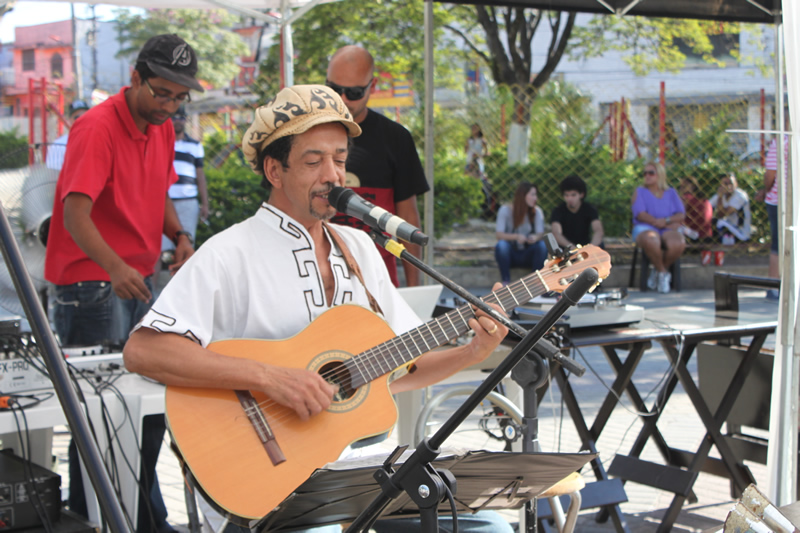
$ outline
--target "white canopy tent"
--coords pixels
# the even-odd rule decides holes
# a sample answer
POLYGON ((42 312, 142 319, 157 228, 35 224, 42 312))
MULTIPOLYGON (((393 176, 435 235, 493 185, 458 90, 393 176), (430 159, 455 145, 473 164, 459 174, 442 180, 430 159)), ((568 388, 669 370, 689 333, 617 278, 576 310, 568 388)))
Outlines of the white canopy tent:
MULTIPOLYGON (((797 325, 798 309, 797 279, 800 259, 796 251, 800 241, 798 234, 798 213, 794 206, 800 205, 800 199, 789 181, 788 186, 780 193, 779 219, 781 235, 781 276, 782 282, 770 422, 770 447, 768 465, 771 481, 768 492, 777 504, 787 504, 795 501, 798 451, 798 400, 800 396, 800 342, 797 325)), ((794 125, 800 124, 800 7, 796 2, 775 0, 446 0, 455 3, 475 3, 624 15, 659 17, 694 18, 775 24, 776 35, 776 94, 779 125, 783 123, 783 58, 785 53, 790 115, 794 125)), ((108 4, 146 8, 168 8, 225 9, 264 21, 279 24, 283 41, 284 85, 293 85, 293 47, 291 37, 291 24, 315 6, 333 0, 103 0, 108 4)), ((425 13, 425 171, 433 188, 433 21, 432 4, 429 0, 425 13)), ((793 175, 800 171, 800 139, 793 135, 790 140, 793 175)), ((426 234, 434 234, 432 193, 425 196, 426 234)), ((779 185, 783 189, 783 165, 779 164, 779 185)), ((13 2, 0 2, 0 17, 5 7, 13 2)), ((430 263, 433 242, 425 255, 430 263)))
MULTIPOLYGON (((800 256, 796 251, 800 242, 797 207, 800 197, 790 181, 784 181, 783 151, 779 150, 779 218, 781 269, 781 289, 779 322, 776 341, 776 355, 773 370, 768 463, 770 477, 769 496, 780 506, 796 501, 798 450, 798 400, 800 396, 800 340, 798 336, 798 271, 800 256)), ((480 4, 633 16, 687 18, 774 24, 776 35, 775 64, 777 124, 783 124, 784 58, 785 53, 790 113, 792 125, 800 124, 800 6, 794 1, 766 0, 460 0, 435 0, 450 3, 480 4)), ((425 14, 425 171, 432 183, 433 169, 433 7, 428 1, 425 14)), ((792 176, 800 170, 800 138, 790 136, 792 176)), ((425 216, 427 233, 433 234, 433 204, 431 195, 426 195, 425 216)), ((782 137, 777 145, 782 146, 782 137)))

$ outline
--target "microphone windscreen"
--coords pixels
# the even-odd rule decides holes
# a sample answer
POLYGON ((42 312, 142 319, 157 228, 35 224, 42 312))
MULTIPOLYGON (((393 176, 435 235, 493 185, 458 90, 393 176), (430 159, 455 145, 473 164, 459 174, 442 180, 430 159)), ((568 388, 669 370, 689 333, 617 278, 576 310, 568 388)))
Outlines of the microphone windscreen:
POLYGON ((345 212, 348 203, 350 199, 356 193, 350 189, 342 187, 334 187, 328 194, 328 202, 340 212, 345 212))

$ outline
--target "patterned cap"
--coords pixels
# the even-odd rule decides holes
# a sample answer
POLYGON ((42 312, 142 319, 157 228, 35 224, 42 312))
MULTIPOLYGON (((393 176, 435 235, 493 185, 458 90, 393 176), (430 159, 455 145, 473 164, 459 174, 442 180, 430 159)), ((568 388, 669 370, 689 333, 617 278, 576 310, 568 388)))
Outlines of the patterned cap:
POLYGON ((319 85, 298 85, 282 89, 271 101, 255 110, 255 119, 243 137, 243 152, 252 169, 259 174, 263 174, 263 169, 259 167, 259 154, 270 144, 276 140, 291 135, 301 134, 318 125, 338 121, 344 125, 350 137, 355 137, 361 134, 361 128, 354 122, 351 114, 339 95, 327 86, 319 85))
POLYGON ((203 88, 195 78, 198 68, 196 54, 192 47, 176 34, 161 34, 150 38, 142 48, 137 58, 137 62, 144 62, 156 76, 198 91, 204 92, 203 88))

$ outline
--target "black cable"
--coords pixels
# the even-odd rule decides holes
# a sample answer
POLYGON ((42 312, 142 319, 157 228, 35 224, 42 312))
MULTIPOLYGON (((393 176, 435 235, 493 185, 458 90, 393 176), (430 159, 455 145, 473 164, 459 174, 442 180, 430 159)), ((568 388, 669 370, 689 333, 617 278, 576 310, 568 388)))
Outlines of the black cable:
MULTIPOLYGON (((83 405, 84 413, 86 419, 95 444, 99 447, 96 430, 91 416, 89 416, 89 408, 82 388, 75 373, 81 374, 81 372, 75 369, 67 359, 67 366, 70 378, 73 384, 80 403, 83 405)), ((100 514, 101 528, 104 532, 109 528, 106 520, 102 513, 100 514)), ((132 532, 134 530, 131 520, 123 508, 123 513, 132 532)), ((120 491, 118 487, 114 486, 115 492, 119 495, 120 491)), ((87 381, 94 390, 93 383, 87 381)))
MULTIPOLYGON (((127 466, 132 475, 137 482, 140 493, 140 506, 144 501, 150 521, 154 531, 158 529, 153 512, 150 499, 150 491, 146 489, 150 484, 147 479, 141 479, 132 466, 121 445, 120 450, 127 466)), ((128 406, 121 392, 114 384, 108 384, 106 388, 116 395, 120 402, 124 410, 128 424, 129 424, 136 443, 138 453, 141 458, 141 463, 144 467, 144 459, 141 444, 141 437, 137 432, 136 428, 133 423, 133 418, 130 413, 128 406)), ((144 432, 144 417, 142 417, 142 432, 144 432)))
POLYGON ((452 523, 453 529, 452 533, 458 533, 458 517, 456 505, 454 497, 450 488, 447 484, 444 484, 445 491, 450 504, 452 517, 452 523))
MULTIPOLYGON (((118 432, 124 423, 124 420, 118 427, 114 427, 113 437, 109 427, 109 421, 114 424, 102 393, 103 383, 97 385, 86 375, 94 373, 92 371, 80 370, 69 365, 73 380, 77 381, 76 374, 83 379, 94 392, 100 401, 103 426, 108 444, 104 458, 105 467, 108 473, 113 487, 120 501, 122 501, 120 479, 116 457, 113 446, 114 440, 119 441, 118 436, 118 432)), ((122 509, 126 519, 133 530, 129 509, 125 509, 124 505, 122 509)), ((107 526, 104 520, 103 526, 105 530, 107 526)), ((93 429, 96 444, 97 439, 93 429)))
POLYGON ((12 399, 8 404, 11 411, 14 416, 19 441, 22 452, 21 456, 28 480, 28 493, 30 496, 30 501, 42 524, 47 533, 54 533, 53 526, 47 514, 39 494, 30 460, 31 450, 30 433, 26 415, 24 409, 16 405, 16 400, 12 399), (25 428, 25 439, 23 439, 22 429, 17 416, 17 409, 22 416, 25 428))

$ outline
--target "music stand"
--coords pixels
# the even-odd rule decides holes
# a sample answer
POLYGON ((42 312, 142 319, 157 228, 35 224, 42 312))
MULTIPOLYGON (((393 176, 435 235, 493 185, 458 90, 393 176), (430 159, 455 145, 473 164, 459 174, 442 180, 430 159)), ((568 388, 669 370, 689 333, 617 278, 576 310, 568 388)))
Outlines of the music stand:
MULTIPOLYGON (((455 496, 458 513, 476 512, 483 509, 517 509, 596 457, 595 453, 550 453, 469 451, 456 455, 442 455, 432 463, 435 468, 449 470, 458 479, 458 490, 455 496)), ((381 455, 361 459, 338 461, 314 472, 310 478, 259 523, 258 529, 264 531, 281 531, 353 521, 382 490, 373 475, 385 457, 381 455)), ((418 506, 404 493, 389 504, 381 518, 395 518, 419 516, 418 506)), ((450 504, 446 501, 440 504, 440 511, 450 513, 450 504)), ((411 455, 409 450, 402 459, 411 455)))

